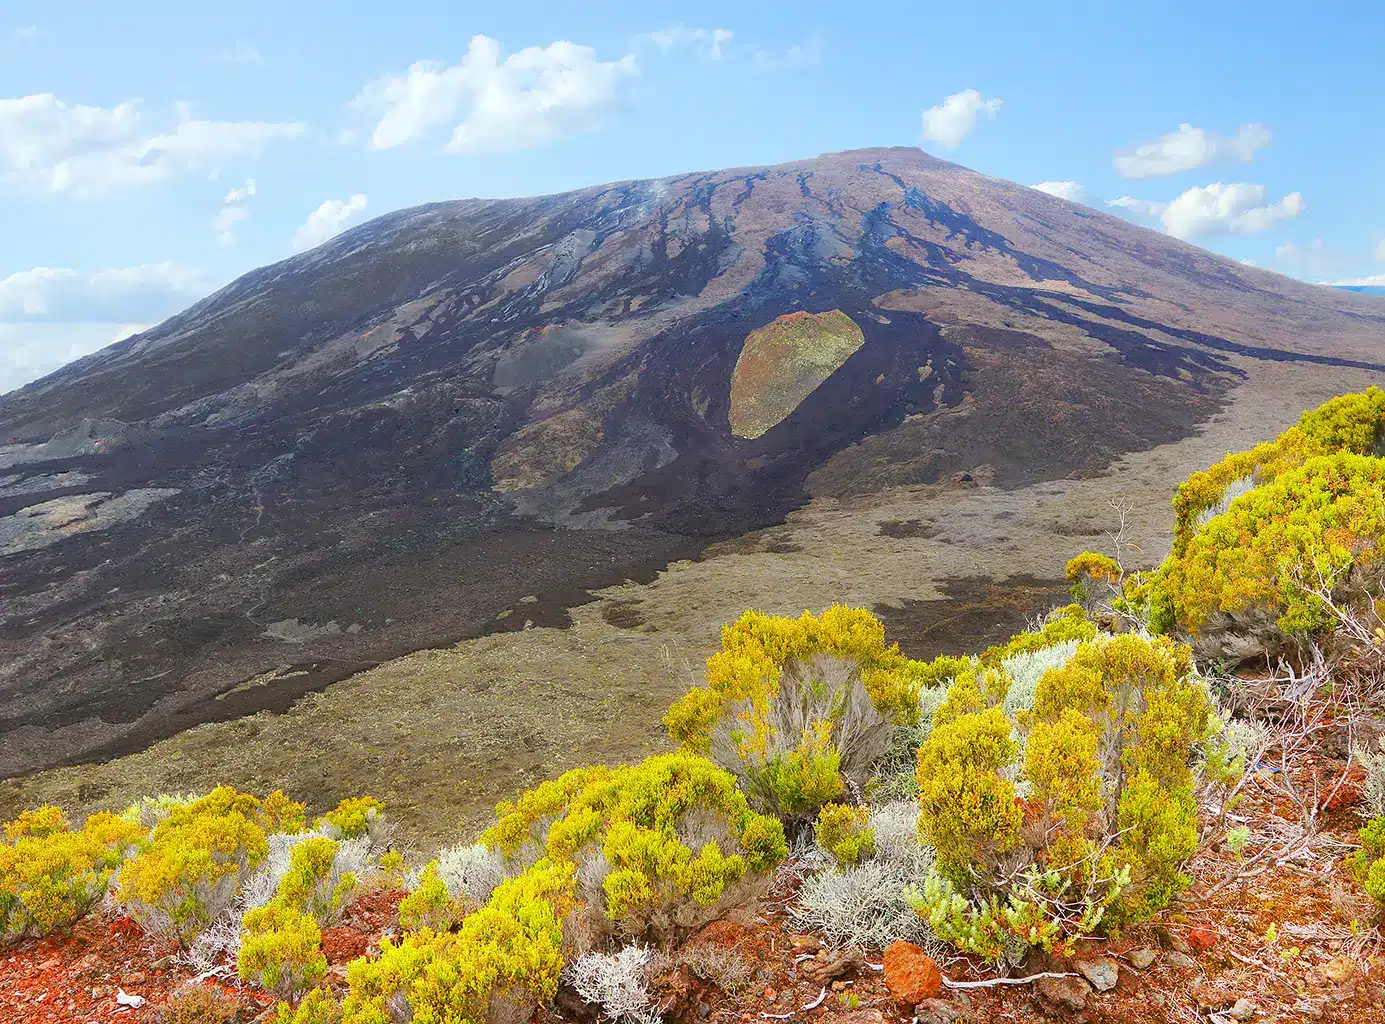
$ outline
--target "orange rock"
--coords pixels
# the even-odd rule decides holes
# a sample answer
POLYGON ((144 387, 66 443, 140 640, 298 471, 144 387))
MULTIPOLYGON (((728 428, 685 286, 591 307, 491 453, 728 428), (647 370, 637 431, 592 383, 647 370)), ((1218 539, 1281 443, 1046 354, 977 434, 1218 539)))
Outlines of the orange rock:
POLYGON ((1198 926, 1188 931, 1187 940, 1192 949, 1200 952, 1211 948, 1219 942, 1219 936, 1215 930, 1207 926, 1198 926))
POLYGON ((942 989, 942 975, 935 962, 918 945, 897 940, 885 949, 883 959, 884 979, 892 996, 899 1004, 912 1007, 925 1000, 936 997, 942 989))

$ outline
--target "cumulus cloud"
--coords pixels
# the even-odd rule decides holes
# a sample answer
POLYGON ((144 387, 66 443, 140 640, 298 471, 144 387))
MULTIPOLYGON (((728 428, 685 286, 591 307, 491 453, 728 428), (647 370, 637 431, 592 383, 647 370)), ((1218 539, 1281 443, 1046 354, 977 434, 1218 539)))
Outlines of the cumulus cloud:
POLYGON ((52 322, 145 322, 161 319, 209 290, 209 281, 201 271, 172 262, 101 270, 87 274, 68 268, 37 267, 0 278, 0 321, 37 320, 52 322))
POLYGON ((1165 229, 1169 234, 1185 240, 1208 234, 1228 232, 1242 234, 1258 233, 1280 221, 1293 218, 1304 212, 1307 206, 1300 193, 1292 192, 1272 204, 1268 202, 1265 186, 1241 183, 1226 184, 1218 183, 1189 189, 1170 202, 1161 215, 1165 229))
POLYGON ((1046 181, 1030 186, 1034 189, 1072 202, 1083 202, 1085 193, 1083 187, 1079 182, 1068 180, 1066 181, 1046 181))
POLYGON ((923 139, 936 142, 946 148, 955 148, 973 130, 980 114, 994 119, 1004 101, 997 98, 985 99, 977 89, 967 89, 946 97, 941 104, 928 108, 922 112, 923 139))
POLYGON ((1328 282, 1336 286, 1355 287, 1385 287, 1385 274, 1375 275, 1339 280, 1328 282))
POLYGON ((1264 186, 1244 183, 1224 184, 1220 182, 1189 189, 1167 203, 1125 196, 1107 201, 1107 205, 1126 209, 1145 217, 1159 217, 1166 233, 1184 240, 1211 234, 1224 233, 1250 234, 1262 231, 1281 221, 1297 217, 1308 208, 1300 192, 1291 192, 1276 202, 1267 202, 1267 191, 1264 186))
POLYGON ((821 33, 816 33, 805 41, 793 44, 783 51, 773 51, 765 49, 756 49, 752 55, 752 65, 759 71, 789 71, 821 63, 823 48, 823 41, 821 33))
POLYGON ((678 46, 684 45, 691 46, 701 55, 713 60, 721 59, 733 37, 732 30, 721 28, 692 28, 680 23, 671 27, 648 33, 647 38, 656 46, 666 52, 678 46))
POLYGON ((213 225, 219 245, 228 247, 235 244, 236 240, 234 229, 235 225, 247 219, 249 215, 248 202, 256 193, 256 180, 252 178, 247 180, 245 186, 231 189, 225 197, 213 225))
POLYGON ((1233 137, 1218 136, 1183 122, 1176 131, 1168 133, 1155 140, 1116 154, 1113 162, 1117 171, 1125 178, 1138 179, 1167 175, 1192 170, 1209 165, 1252 161, 1259 150, 1271 142, 1271 134, 1261 124, 1244 124, 1233 137))
POLYGON ((158 184, 192 172, 213 171, 231 160, 256 156, 274 141, 298 137, 307 129, 298 123, 230 122, 193 119, 186 105, 177 106, 175 122, 161 129, 150 129, 136 101, 106 108, 67 103, 51 94, 36 94, 19 98, 0 98, 0 183, 21 184, 53 193, 94 195, 125 186, 158 184))
POLYGON ((564 41, 523 49, 502 60, 499 42, 483 35, 476 35, 460 63, 451 67, 429 61, 414 63, 405 74, 381 77, 367 84, 351 106, 375 121, 368 146, 373 149, 386 149, 409 143, 440 127, 452 125, 452 135, 445 149, 453 153, 494 152, 530 149, 598 126, 602 111, 616 101, 622 81, 639 73, 633 54, 614 61, 598 61, 594 49, 564 41))
POLYGON ((12 45, 29 45, 37 42, 44 34, 43 30, 37 25, 31 24, 12 28, 8 34, 8 39, 12 45))
POLYGON ((367 207, 367 195, 354 193, 348 200, 326 200, 314 211, 296 231, 293 242, 294 251, 302 251, 319 245, 340 232, 350 220, 367 207))

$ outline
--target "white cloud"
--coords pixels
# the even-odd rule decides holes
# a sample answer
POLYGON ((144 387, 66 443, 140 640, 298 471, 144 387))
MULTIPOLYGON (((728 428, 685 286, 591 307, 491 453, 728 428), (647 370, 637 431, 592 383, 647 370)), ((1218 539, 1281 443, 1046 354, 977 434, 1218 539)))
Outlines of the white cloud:
POLYGON ((979 115, 983 114, 993 119, 1004 102, 997 98, 985 99, 977 89, 967 89, 946 97, 942 103, 922 112, 923 139, 936 142, 946 148, 955 148, 974 129, 979 115))
POLYGON ((762 71, 787 71, 817 64, 821 62, 823 51, 823 35, 819 32, 802 42, 790 45, 786 50, 780 52, 758 49, 752 54, 752 63, 755 68, 762 71))
POLYGON ((175 264, 166 263, 111 269, 85 274, 66 268, 38 267, 0 278, 0 394, 49 373, 74 359, 148 328, 211 290, 209 280, 199 271, 175 264))
POLYGON ((238 41, 233 45, 212 55, 211 60, 216 63, 239 65, 258 65, 263 63, 263 57, 256 48, 243 41, 238 41))
POLYGON ((1244 124, 1233 137, 1218 136, 1183 122, 1176 131, 1165 134, 1158 139, 1117 154, 1113 161, 1115 168, 1123 177, 1137 179, 1167 175, 1195 169, 1213 164, 1253 161, 1258 150, 1268 145, 1272 139, 1269 131, 1259 124, 1244 124))
POLYGON ((226 247, 235 245, 236 239, 233 226, 249 218, 248 200, 256 195, 256 180, 252 178, 247 180, 245 186, 231 189, 225 197, 213 225, 219 244, 226 247))
POLYGON ((149 328, 152 324, 111 322, 33 323, 0 323, 0 395, 47 374, 76 359, 149 328))
POLYGON ((1241 183, 1225 184, 1219 182, 1189 189, 1170 202, 1161 214, 1165 231, 1177 238, 1188 240, 1202 235, 1227 232, 1245 234, 1261 232, 1279 221, 1293 218, 1305 211, 1307 206, 1300 193, 1293 192, 1273 203, 1268 203, 1265 186, 1241 183))
POLYGON ((1378 263, 1385 263, 1385 239, 1383 239, 1376 247, 1374 251, 1374 257, 1378 263))
POLYGON ((368 83, 351 106, 376 120, 368 146, 381 150, 409 143, 442 126, 454 125, 446 150, 453 153, 491 152, 529 149, 598 126, 602 110, 617 100, 620 82, 639 73, 635 58, 629 54, 616 61, 598 61, 594 49, 564 41, 523 49, 502 60, 498 41, 477 34, 459 65, 446 66, 430 61, 414 63, 404 75, 385 76, 368 83))
POLYGON ((294 252, 315 247, 340 232, 349 220, 367 207, 367 195, 357 193, 351 196, 349 200, 326 200, 314 211, 296 231, 293 242, 294 252))
POLYGON ((718 28, 711 29, 699 28, 690 28, 681 23, 670 27, 648 33, 647 38, 655 45, 666 52, 680 45, 689 45, 696 49, 701 55, 713 60, 718 60, 725 54, 727 45, 733 38, 733 33, 730 29, 718 28))
POLYGON ((52 322, 135 322, 161 319, 208 291, 210 283, 201 271, 172 262, 102 270, 87 275, 68 268, 38 267, 14 273, 0 280, 0 321, 41 320, 52 322))
POLYGON ((45 33, 38 25, 30 24, 31 25, 16 27, 10 31, 8 37, 11 45, 29 45, 37 42, 45 33))
POLYGON ((1385 274, 1381 274, 1348 279, 1337 280, 1328 283, 1336 286, 1377 287, 1385 287, 1385 274))
POLYGON ((1207 234, 1226 233, 1249 234, 1260 232, 1281 221, 1296 217, 1308 208, 1299 192, 1290 193, 1274 203, 1267 203, 1267 191, 1264 186, 1244 183, 1224 184, 1220 182, 1189 189, 1167 203, 1125 196, 1107 201, 1107 205, 1126 209, 1142 216, 1161 218, 1163 229, 1172 236, 1186 240, 1207 234))
POLYGON ((193 119, 185 105, 177 106, 175 123, 161 130, 148 128, 137 102, 131 101, 107 108, 70 104, 50 94, 36 94, 20 98, 0 98, 0 182, 31 186, 50 192, 94 196, 118 187, 161 183, 185 174, 200 171, 213 171, 232 160, 257 156, 269 143, 302 135, 306 126, 297 123, 223 122, 193 119))
POLYGON ((1071 202, 1079 203, 1083 201, 1085 193, 1082 185, 1075 181, 1068 180, 1064 181, 1046 181, 1030 186, 1034 189, 1071 202))
POLYGON ((1123 196, 1117 199, 1107 201, 1107 205, 1115 207, 1127 209, 1139 215, 1150 217, 1156 217, 1162 214, 1169 204, 1135 198, 1130 196, 1123 196))

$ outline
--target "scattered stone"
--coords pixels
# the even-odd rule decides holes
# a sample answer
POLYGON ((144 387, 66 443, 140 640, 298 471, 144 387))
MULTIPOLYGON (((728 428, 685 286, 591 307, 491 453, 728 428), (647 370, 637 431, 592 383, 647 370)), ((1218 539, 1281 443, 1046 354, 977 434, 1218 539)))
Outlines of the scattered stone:
POLYGON ((1118 964, 1109 958, 1100 958, 1095 960, 1076 960, 1073 965, 1080 974, 1099 992, 1105 992, 1115 987, 1119 979, 1118 964))
POLYGON ((847 949, 837 956, 831 956, 825 951, 819 951, 814 958, 801 964, 799 969, 806 980, 819 984, 826 984, 844 974, 860 971, 865 965, 864 953, 856 949, 847 949))
POLYGON ((1166 957, 1166 962, 1171 966, 1182 968, 1195 968, 1197 965, 1195 960, 1190 956, 1180 951, 1175 950, 1168 953, 1166 957))
POLYGON ((916 1008, 914 1018, 917 1024, 953 1024, 958 1021, 965 1021, 964 1006, 941 998, 931 998, 922 1001, 916 1008))
POLYGON ((1246 1021, 1251 1019, 1255 1012, 1255 1004, 1245 997, 1240 997, 1226 1014, 1238 1021, 1246 1021))
POLYGON ((804 933, 790 935, 790 942, 794 949, 803 952, 817 952, 821 947, 821 942, 816 936, 804 933))
POLYGON ((1318 966, 1318 971, 1328 980, 1338 983, 1346 981, 1353 975, 1355 968, 1351 960, 1345 957, 1336 957, 1318 966))
POLYGON ((1146 970, 1153 964, 1157 957, 1156 951, 1148 947, 1142 947, 1131 951, 1128 955, 1128 959, 1131 965, 1139 970, 1146 970))
POLYGON ((1061 1013, 1069 1015, 1082 1014, 1086 1010, 1091 989, 1087 982, 1080 977, 1069 976, 1065 977, 1044 977, 1035 982, 1035 989, 1040 1001, 1061 1013))
POLYGON ((878 1009, 871 1008, 839 1013, 832 1017, 833 1024, 888 1024, 887 1017, 878 1009))
POLYGON ((942 987, 942 975, 935 962, 919 946, 903 941, 896 941, 885 949, 883 960, 884 980, 893 998, 902 1005, 915 1006, 924 1000, 938 996, 942 987))

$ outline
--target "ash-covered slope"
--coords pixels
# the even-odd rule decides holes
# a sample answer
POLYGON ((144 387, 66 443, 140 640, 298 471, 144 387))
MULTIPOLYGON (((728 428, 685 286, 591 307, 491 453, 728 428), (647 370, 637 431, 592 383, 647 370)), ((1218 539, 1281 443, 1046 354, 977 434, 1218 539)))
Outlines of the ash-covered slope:
POLYGON ((155 329, 101 351, 0 400, 0 562, 0 776, 131 750, 197 722, 277 708, 381 659, 488 630, 559 622, 588 589, 651 573, 715 540, 774 522, 811 495, 851 495, 964 475, 1003 486, 1101 470, 1117 454, 1179 438, 1212 413, 1249 360, 1298 360, 1309 374, 1331 366, 1385 364, 1385 313, 1378 300, 1260 272, 1100 213, 904 149, 848 152, 780 166, 684 175, 532 199, 440 203, 381 217, 308 253, 252 273, 155 329))

